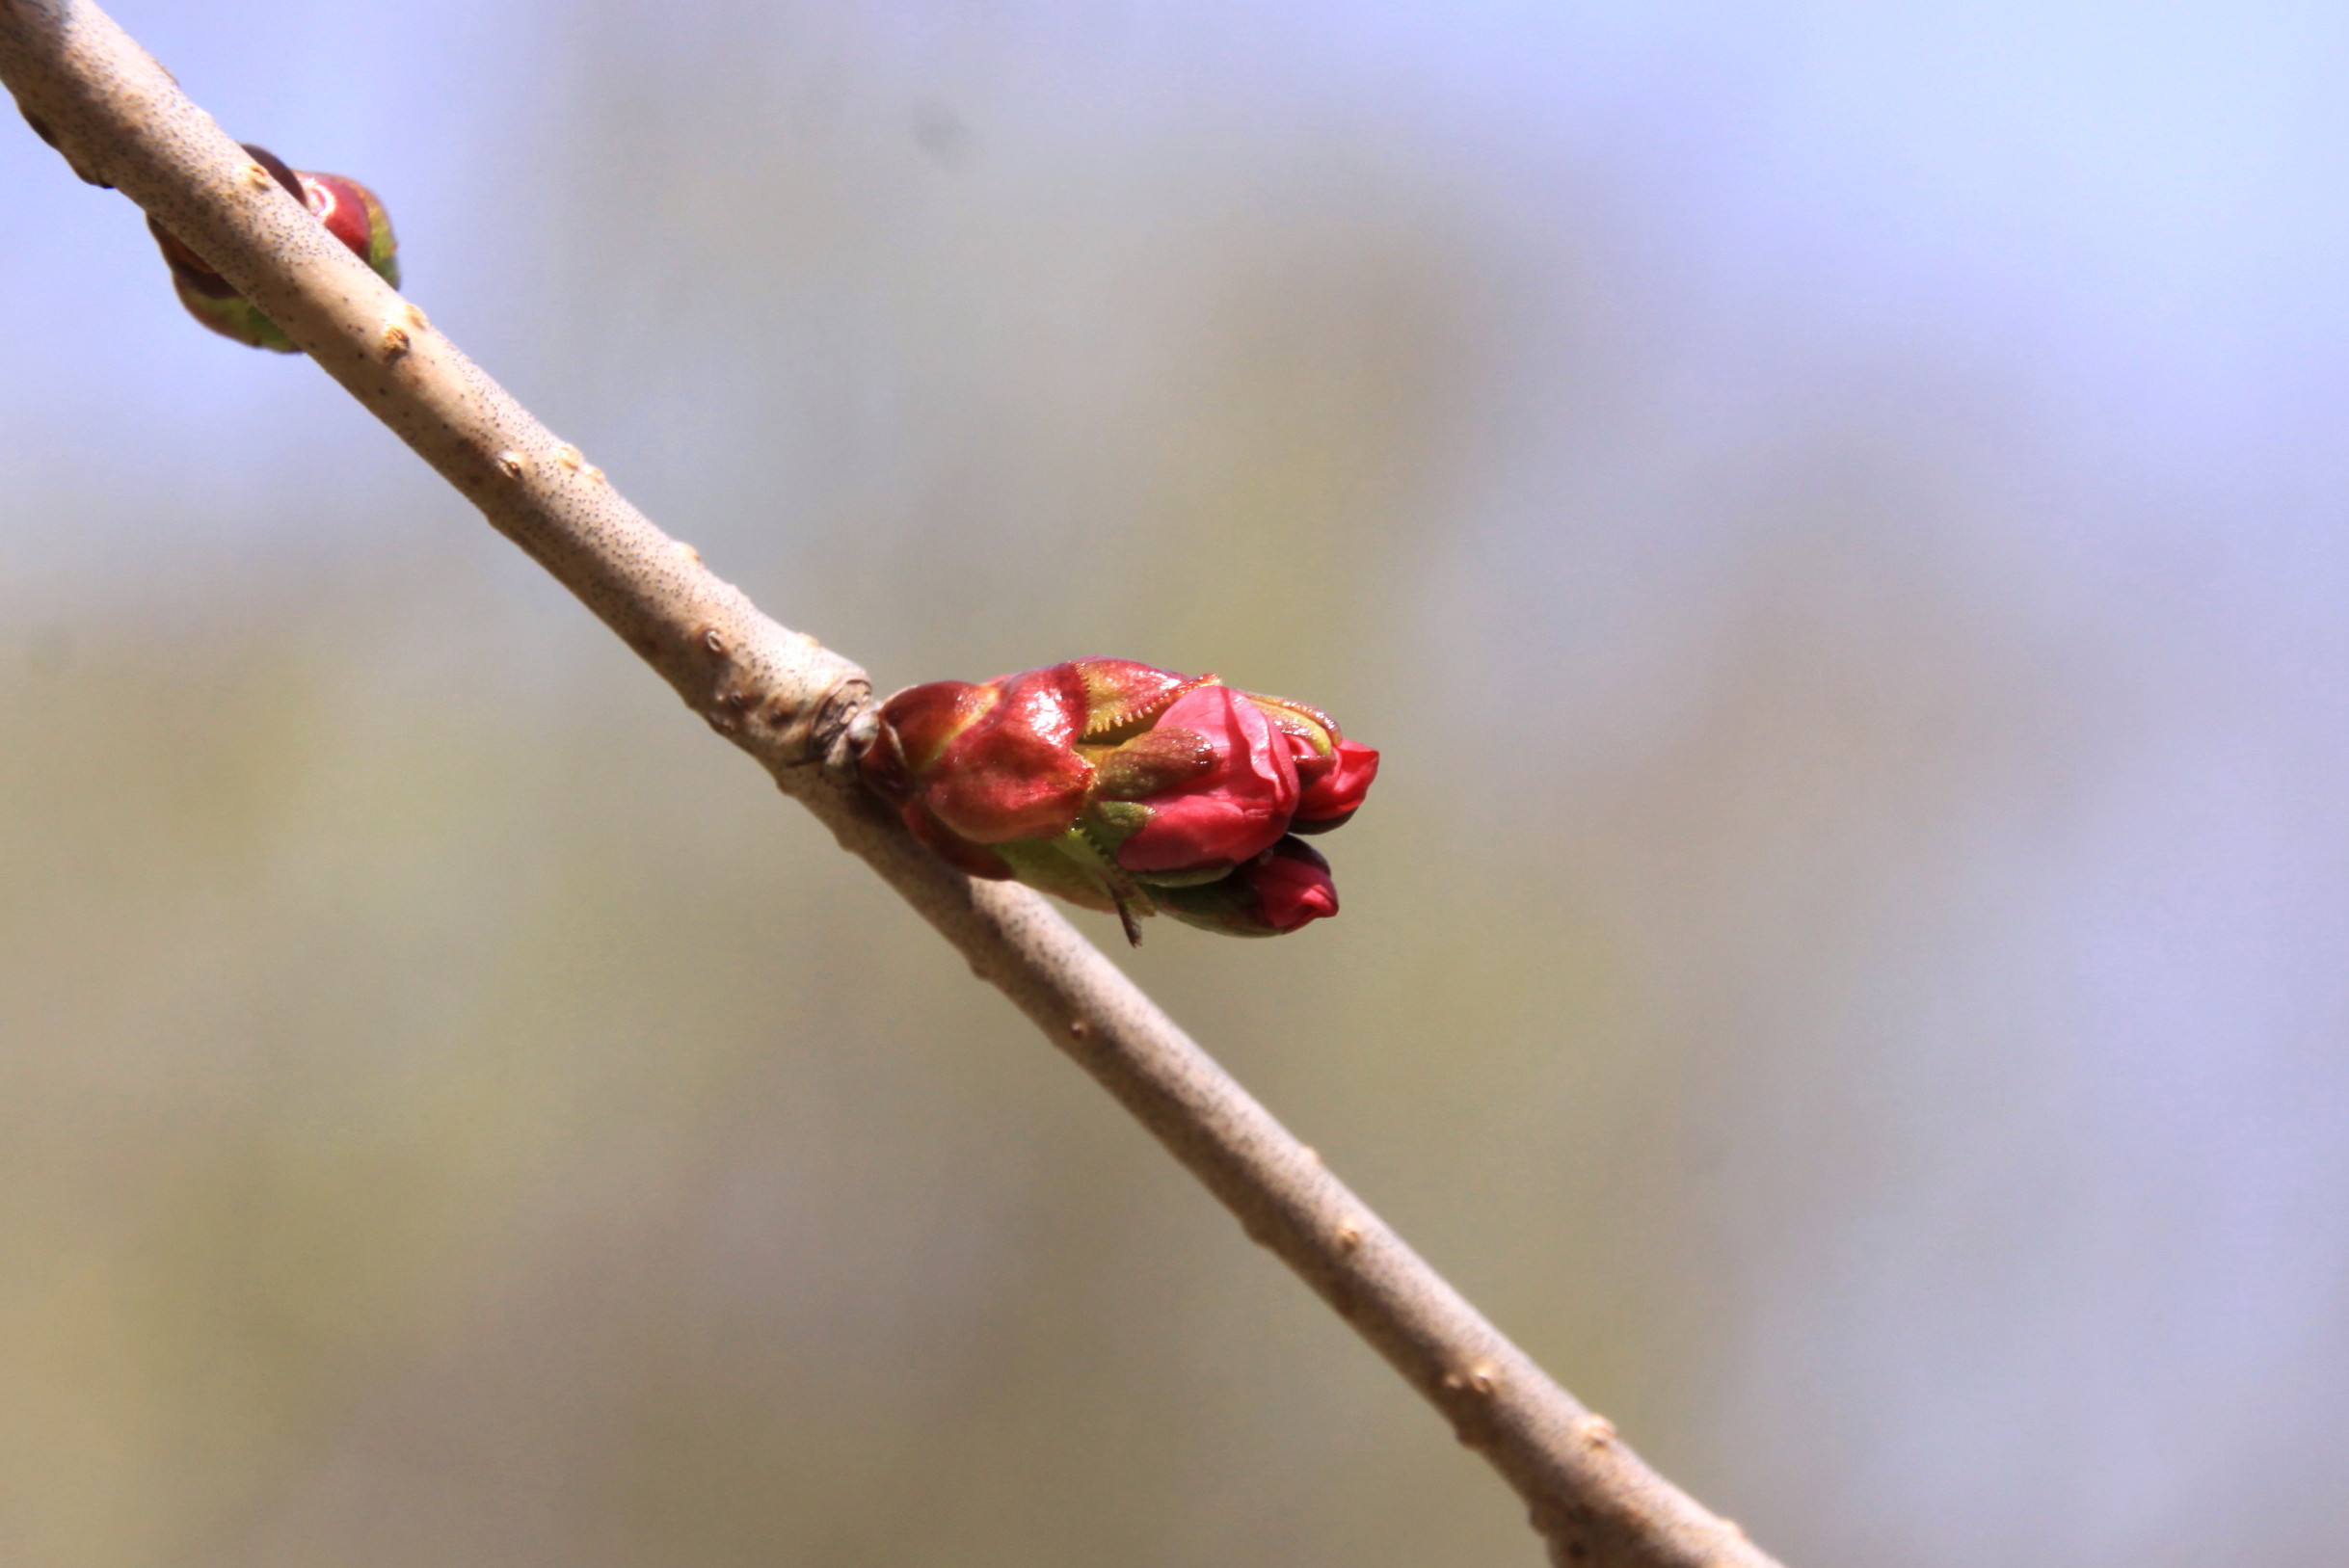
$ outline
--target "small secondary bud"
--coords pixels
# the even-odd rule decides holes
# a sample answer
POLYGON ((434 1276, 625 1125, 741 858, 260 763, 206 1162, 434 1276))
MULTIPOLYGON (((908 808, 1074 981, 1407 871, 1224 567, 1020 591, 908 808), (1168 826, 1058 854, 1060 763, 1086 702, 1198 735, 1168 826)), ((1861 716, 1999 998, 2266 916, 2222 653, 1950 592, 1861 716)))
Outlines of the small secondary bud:
MULTIPOLYGON (((396 289, 400 280, 396 240, 383 205, 368 188, 344 176, 293 170, 263 147, 248 144, 244 147, 254 160, 248 173, 261 189, 274 182, 302 202, 336 238, 396 289)), ((169 230, 150 218, 148 226, 172 270, 175 291, 190 314, 209 329, 250 346, 286 353, 298 352, 280 329, 169 230)), ((394 354, 405 350, 405 332, 395 348, 387 333, 385 347, 394 354)))

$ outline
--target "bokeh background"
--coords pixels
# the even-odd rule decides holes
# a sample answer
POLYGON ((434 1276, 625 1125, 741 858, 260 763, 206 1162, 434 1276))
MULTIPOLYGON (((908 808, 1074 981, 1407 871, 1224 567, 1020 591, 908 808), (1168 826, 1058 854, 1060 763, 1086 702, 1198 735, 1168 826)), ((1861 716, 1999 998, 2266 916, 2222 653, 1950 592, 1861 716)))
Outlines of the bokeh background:
MULTIPOLYGON (((1333 840, 1346 915, 1270 944, 1159 928, 1131 968, 1469 1293, 1673 1475, 1797 1565, 2321 1563, 2349 1523, 2349 12, 2305 4, 926 4, 117 3, 118 14, 233 132, 382 191, 432 317, 761 604, 899 683, 1116 651, 1321 702, 1387 757, 1373 807, 1333 840)), ((1534 1563, 1536 1549, 1502 1487, 1097 1092, 606 635, 307 363, 237 350, 181 319, 138 217, 9 122, 0 126, 0 1560, 26 1568, 1534 1563)))

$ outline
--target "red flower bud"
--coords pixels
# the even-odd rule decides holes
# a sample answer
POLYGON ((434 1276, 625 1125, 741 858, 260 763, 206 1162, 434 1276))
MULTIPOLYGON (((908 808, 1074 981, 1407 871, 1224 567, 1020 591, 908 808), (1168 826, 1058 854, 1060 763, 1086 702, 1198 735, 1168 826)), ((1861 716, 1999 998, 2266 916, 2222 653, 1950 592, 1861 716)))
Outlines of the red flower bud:
POLYGON ((1217 881, 1193 887, 1160 890, 1156 895, 1160 907, 1178 919, 1207 929, 1246 936, 1287 935, 1315 919, 1338 914, 1339 903, 1327 862, 1309 844, 1292 835, 1217 881))
MULTIPOLYGON (((1266 850, 1286 832, 1299 798, 1296 771, 1289 746, 1259 706, 1242 694, 1219 685, 1194 688, 1170 704, 1148 734, 1129 744, 1163 755, 1181 746, 1187 757, 1182 775, 1151 774, 1144 793, 1115 795, 1148 813, 1115 850, 1119 865, 1136 873, 1179 871, 1246 860, 1266 850)), ((1105 773, 1114 779, 1118 757, 1105 760, 1105 773)))
POLYGON ((947 831, 976 844, 1058 836, 1073 827, 1094 778, 1093 766, 1075 750, 1086 708, 1083 682, 1069 665, 1060 665, 976 684, 945 680, 910 688, 883 704, 879 736, 863 760, 867 782, 902 805, 918 805, 947 831))
POLYGON ((1292 828, 1297 833, 1319 834, 1344 825, 1360 807, 1378 771, 1379 754, 1374 749, 1342 739, 1335 747, 1331 764, 1310 787, 1304 790, 1292 828))
POLYGON ((1213 676, 1188 677, 1124 659, 1081 659, 975 684, 947 680, 905 689, 885 702, 859 763, 867 784, 896 807, 916 837, 970 875, 1016 878, 1087 907, 1116 911, 1134 936, 1138 918, 1162 908, 1195 924, 1247 934, 1275 934, 1336 912, 1335 893, 1321 857, 1284 834, 1333 829, 1359 806, 1376 771, 1377 753, 1343 740, 1333 720, 1307 705, 1226 688, 1213 676))
POLYGON ((1344 739, 1335 721, 1320 710, 1289 700, 1256 695, 1250 698, 1276 724, 1291 747, 1300 784, 1300 797, 1292 826, 1297 832, 1321 833, 1343 825, 1360 806, 1377 771, 1378 752, 1344 739))

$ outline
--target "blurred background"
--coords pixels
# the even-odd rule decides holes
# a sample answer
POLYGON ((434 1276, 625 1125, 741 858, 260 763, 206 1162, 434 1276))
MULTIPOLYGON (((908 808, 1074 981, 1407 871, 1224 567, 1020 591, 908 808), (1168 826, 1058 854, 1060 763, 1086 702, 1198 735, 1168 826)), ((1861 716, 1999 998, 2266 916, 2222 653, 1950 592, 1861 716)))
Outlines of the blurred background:
MULTIPOLYGON (((1674 1477, 1799 1566, 2328 1561, 2349 1518, 2349 13, 2309 5, 1535 5, 347 3, 117 1, 116 13, 233 133, 382 192, 432 318, 726 576, 894 685, 1115 652, 1320 702, 1387 758, 1371 808, 1332 840, 1345 916, 1274 943, 1158 925, 1132 970, 1475 1299, 1674 1477)), ((605 633, 310 366, 215 340, 180 315, 140 218, 7 120, 0 137, 0 1559, 33 1568, 1528 1563, 1538 1554, 1503 1487, 1100 1094, 605 633)))

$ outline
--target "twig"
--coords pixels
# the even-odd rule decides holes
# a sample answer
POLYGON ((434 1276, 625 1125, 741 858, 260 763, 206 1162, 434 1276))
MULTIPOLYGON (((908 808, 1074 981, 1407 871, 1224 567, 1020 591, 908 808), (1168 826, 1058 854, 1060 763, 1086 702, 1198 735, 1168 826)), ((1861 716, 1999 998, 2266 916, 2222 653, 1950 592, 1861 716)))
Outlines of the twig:
POLYGON ((1462 1298, 1038 894, 1015 884, 970 881, 917 845, 853 784, 848 764, 870 687, 857 665, 772 621, 634 510, 574 448, 559 440, 323 228, 175 86, 170 75, 95 6, 69 0, 0 0, 0 77, 84 178, 117 187, 199 253, 645 658, 710 726, 741 747, 927 918, 969 962, 1097 1079, 1448 1419, 1525 1499, 1555 1564, 1590 1568, 1769 1568, 1772 1559, 1655 1473, 1462 1298))

